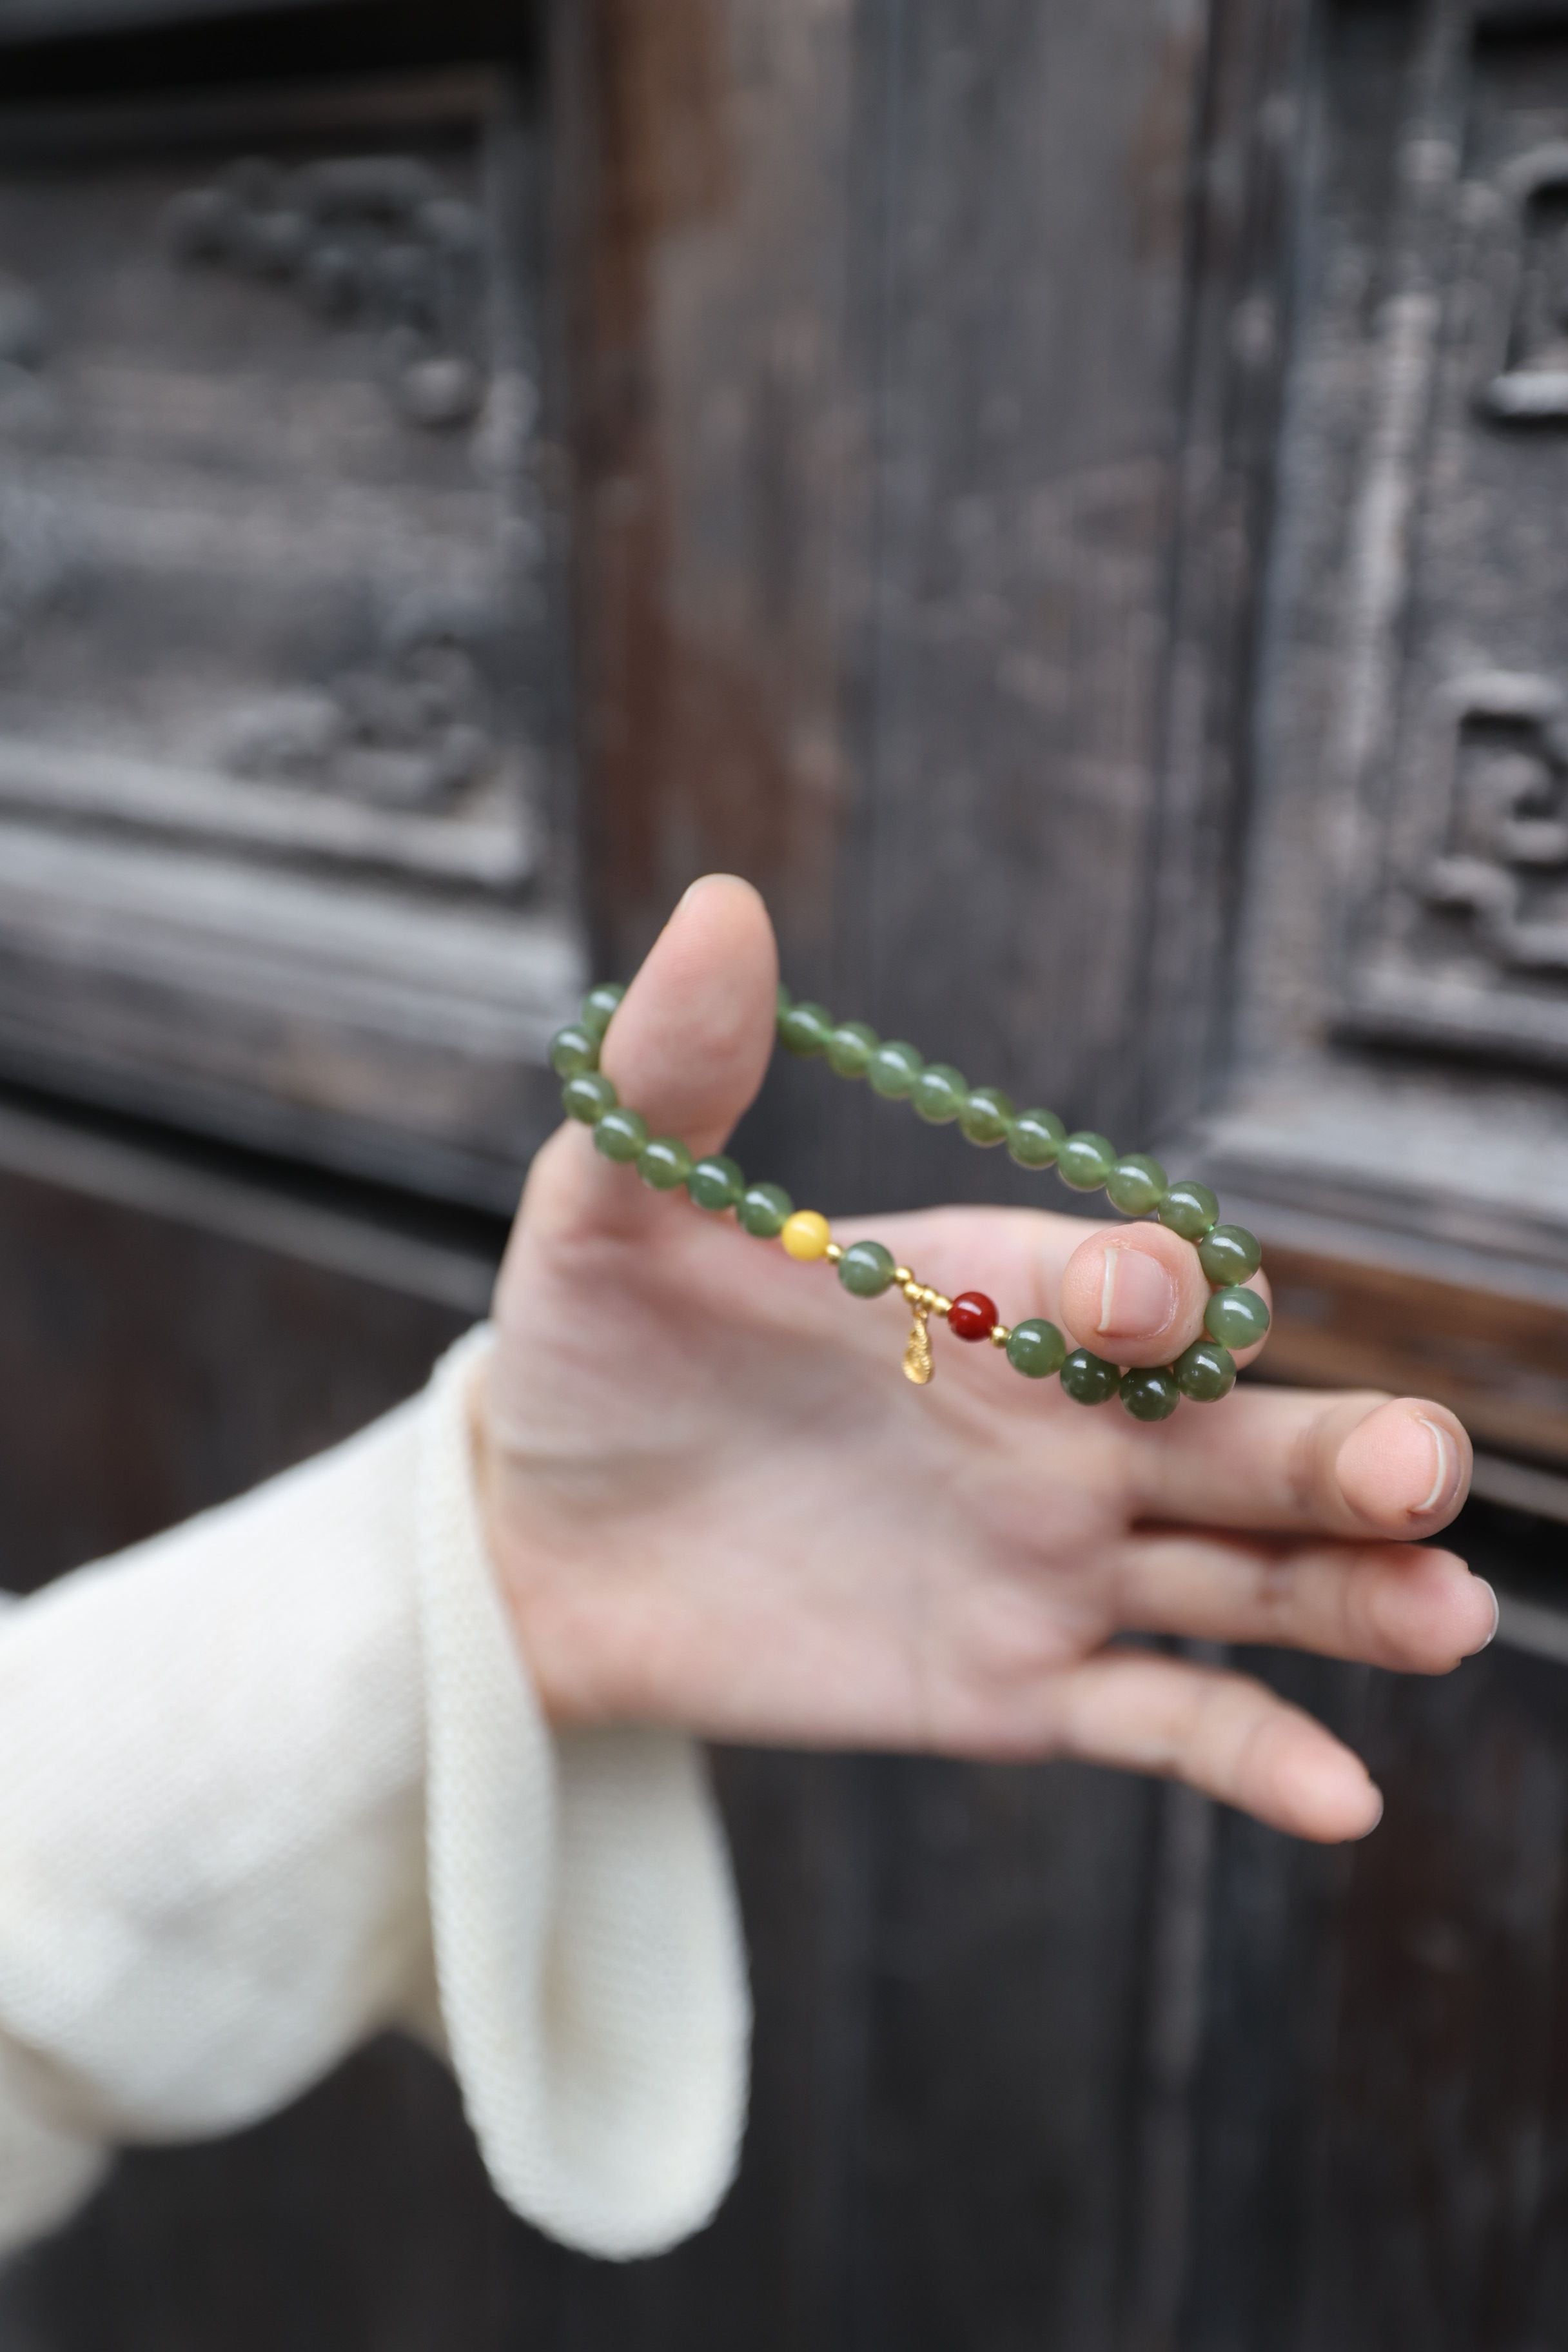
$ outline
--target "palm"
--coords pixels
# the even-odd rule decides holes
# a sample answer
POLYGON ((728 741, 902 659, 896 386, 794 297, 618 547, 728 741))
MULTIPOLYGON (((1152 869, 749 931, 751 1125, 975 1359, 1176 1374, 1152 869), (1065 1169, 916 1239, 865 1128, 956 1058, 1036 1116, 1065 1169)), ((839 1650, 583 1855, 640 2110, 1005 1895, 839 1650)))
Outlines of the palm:
MULTIPOLYGON (((804 1268, 681 1202, 662 1202, 654 1231, 635 1239, 603 1234, 522 1247, 511 1261, 499 1312, 510 1340, 497 1370, 493 1406, 510 1456, 550 1505, 551 1542, 572 1551, 598 1582, 680 1607, 695 1685, 733 1695, 706 1729, 817 1740, 868 1739, 898 1746, 1037 1749, 1050 1734, 1049 1672, 1099 1646, 1116 1623, 1114 1577, 1130 1501, 1119 1454, 1140 1432, 1098 1425, 1055 1388, 1019 1381, 989 1349, 943 1348, 933 1384, 917 1391, 899 1376, 906 1325, 896 1299, 852 1301, 822 1267, 804 1268), (527 1340, 528 1329, 561 1333, 547 1352, 527 1340)), ((997 1213, 953 1211, 868 1225, 939 1281, 966 1265, 995 1271, 1012 1258, 1033 1289, 1034 1221, 997 1213)))
MULTIPOLYGON (((1151 1429, 1016 1376, 990 1348, 937 1339, 937 1379, 922 1391, 900 1379, 900 1302, 851 1299, 822 1265, 806 1265, 597 1160, 585 1130, 567 1129, 539 1155, 500 1286, 487 1416, 492 1526, 504 1585, 547 1706, 566 1719, 663 1719, 720 1737, 1037 1755, 1066 1750, 1180 1772, 1310 1834, 1338 1834, 1370 1802, 1361 1769, 1317 1727, 1241 1679, 1105 1644, 1123 1629, 1294 1642, 1415 1667, 1445 1666, 1484 1637, 1491 1612, 1457 1561, 1368 1537, 1426 1532, 1405 1500, 1379 1500, 1414 1427, 1442 1428, 1427 1406, 1377 1432, 1401 1408, 1253 1391, 1151 1429), (1304 1474, 1321 1439, 1328 1486, 1304 1474)), ((750 1097, 771 1036, 771 940, 737 898, 720 960, 687 916, 687 956, 719 971, 708 1017, 689 971, 673 989, 657 951, 614 1025, 624 1091, 670 1129, 711 1149, 750 1097)), ((952 1210, 843 1225, 845 1238, 872 1232, 939 1287, 984 1286, 1009 1315, 1052 1314, 1082 1339, 1084 1224, 1033 1213, 952 1210)))

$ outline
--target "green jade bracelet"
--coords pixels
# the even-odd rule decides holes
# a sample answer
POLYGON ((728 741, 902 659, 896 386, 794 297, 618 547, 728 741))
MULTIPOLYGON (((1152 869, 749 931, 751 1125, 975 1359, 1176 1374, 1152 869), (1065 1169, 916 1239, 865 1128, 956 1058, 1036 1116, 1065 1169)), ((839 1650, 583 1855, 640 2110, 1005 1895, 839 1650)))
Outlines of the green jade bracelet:
POLYGON ((902 1365, 908 1379, 922 1386, 933 1376, 929 1319, 936 1317, 963 1341, 989 1340, 1027 1379, 1058 1375, 1069 1398, 1092 1406, 1118 1395, 1128 1412, 1144 1423, 1165 1419, 1184 1397, 1207 1403, 1227 1395, 1237 1377, 1233 1353, 1260 1342, 1269 1327, 1268 1308, 1247 1283, 1261 1264, 1261 1244, 1245 1227, 1219 1223, 1216 1196, 1200 1182, 1169 1181, 1158 1161, 1144 1154, 1121 1154, 1098 1132, 1068 1133, 1054 1113, 1016 1108, 1005 1092, 993 1087, 972 1087, 950 1064, 926 1063, 911 1044, 880 1040, 864 1023, 837 1021, 820 1004, 795 1002, 780 989, 779 1041, 797 1057, 823 1055, 837 1076, 863 1079, 883 1098, 907 1101, 928 1124, 953 1124, 977 1147, 1006 1145, 1013 1160, 1033 1171, 1053 1167, 1068 1187, 1083 1194, 1103 1189, 1116 1211, 1130 1218, 1152 1215, 1195 1247, 1212 1291, 1205 1314, 1205 1335, 1166 1367, 1123 1369, 1085 1349, 1070 1349, 1057 1326, 1038 1318, 1004 1326, 992 1298, 976 1289, 951 1298, 926 1284, 874 1238, 840 1245, 820 1213, 798 1209, 776 1183, 749 1183, 734 1160, 720 1154, 698 1160, 678 1138, 650 1138, 644 1118, 625 1106, 599 1066, 602 1042, 624 989, 605 983, 588 992, 579 1021, 558 1031, 550 1048, 567 1114, 592 1128, 595 1148, 613 1162, 635 1163, 647 1184, 664 1192, 681 1187, 703 1211, 734 1213, 747 1234, 780 1244, 792 1259, 832 1264, 847 1291, 871 1299, 897 1287, 913 1314, 902 1365))

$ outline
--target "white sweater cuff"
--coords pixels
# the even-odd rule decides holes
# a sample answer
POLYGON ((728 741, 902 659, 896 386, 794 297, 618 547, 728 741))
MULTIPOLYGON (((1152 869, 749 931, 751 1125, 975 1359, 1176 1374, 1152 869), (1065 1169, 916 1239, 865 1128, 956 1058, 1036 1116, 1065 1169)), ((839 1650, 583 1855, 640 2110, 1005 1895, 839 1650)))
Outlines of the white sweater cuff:
POLYGON ((722 1840, 697 1753, 675 1735, 627 1730, 551 1738, 518 1658, 483 1549, 472 1490, 467 1399, 489 1338, 477 1332, 449 1355, 423 1397, 329 1454, 138 1549, 67 1579, 0 1618, 0 2249, 50 2225, 89 2187, 112 2140, 172 2138, 232 2128, 282 2105, 379 2025, 401 2020, 444 2037, 495 2185, 517 2210, 584 2251, 617 2256, 656 2252, 706 2221, 731 2177, 742 2122, 748 2016, 742 1953, 722 1840))
POLYGON ((606 2256, 632 2256, 663 2249, 708 2220, 732 2177, 743 2120, 750 2014, 742 1946, 724 1845, 700 1756, 688 1738, 650 1728, 548 1734, 507 1630, 478 1526, 464 1415, 469 1381, 488 1339, 481 1332, 456 1349, 436 1376, 421 1463, 418 1535, 427 1727, 426 1808, 430 1905, 442 2019, 467 2107, 493 2182, 511 2207, 564 2242, 606 2256))

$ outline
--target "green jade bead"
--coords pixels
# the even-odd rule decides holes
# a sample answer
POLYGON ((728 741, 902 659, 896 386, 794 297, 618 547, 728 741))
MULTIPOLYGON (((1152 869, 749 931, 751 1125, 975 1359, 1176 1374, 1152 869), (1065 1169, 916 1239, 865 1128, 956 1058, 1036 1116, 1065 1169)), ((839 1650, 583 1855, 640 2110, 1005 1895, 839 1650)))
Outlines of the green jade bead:
POLYGON ((1260 1295, 1240 1286, 1228 1286, 1213 1292, 1205 1310, 1205 1328, 1210 1337, 1229 1349, 1237 1350, 1255 1346, 1264 1339, 1269 1328, 1269 1311, 1260 1295))
POLYGON ((923 1058, 917 1048, 906 1041, 882 1041, 871 1055, 865 1073, 871 1090, 884 1099, 906 1099, 924 1066, 923 1058))
POLYGON ((593 1125, 617 1104, 618 1097, 613 1083, 600 1071, 585 1071, 567 1079, 562 1089, 563 1107, 571 1118, 593 1125))
POLYGON ((840 1076, 857 1078, 864 1076, 879 1041, 874 1031, 863 1023, 848 1022, 836 1025, 826 1039, 826 1055, 830 1067, 840 1076))
POLYGON ((1236 1384, 1237 1368, 1228 1349, 1215 1340, 1201 1339, 1185 1349, 1170 1369, 1184 1394, 1197 1403, 1221 1401, 1236 1384))
POLYGON ((958 1118, 970 1091, 962 1073, 951 1065, 931 1064, 924 1067, 910 1088, 910 1099, 917 1116, 929 1124, 948 1125, 958 1118))
POLYGON ((1118 1366, 1080 1347, 1066 1356, 1059 1375, 1063 1390, 1075 1401, 1087 1405, 1097 1405, 1106 1402, 1116 1393, 1121 1377, 1118 1366))
POLYGON ((775 1183, 761 1182, 747 1186, 737 1206, 738 1222, 747 1233, 759 1238, 775 1239, 794 1210, 794 1203, 789 1194, 775 1183))
POLYGON ((986 1149, 1002 1143, 1008 1139, 1016 1112, 1011 1099, 1004 1090, 987 1086, 969 1090, 959 1113, 960 1130, 972 1144, 986 1149))
POLYGON ((1122 1407, 1136 1420, 1148 1423, 1162 1421, 1176 1410, 1183 1393, 1171 1370, 1157 1368, 1138 1368, 1128 1370, 1122 1377, 1120 1392, 1122 1407))
POLYGON ((734 1207, 745 1188, 745 1179, 738 1164, 725 1155, 711 1155, 697 1161, 686 1181, 689 1197, 700 1208, 717 1213, 734 1207))
POLYGON ((600 1049, 600 1036, 579 1023, 565 1025, 552 1037, 549 1052, 552 1066, 557 1076, 564 1080, 598 1068, 600 1049))
MULTIPOLYGON (((1244 1226, 1217 1224, 1218 1202, 1209 1188, 1191 1179, 1169 1183, 1159 1162, 1147 1154, 1118 1154, 1107 1138, 1089 1130, 1068 1135, 1056 1114, 1034 1107, 1016 1112, 1004 1089, 970 1086, 953 1065, 926 1063, 908 1040, 880 1040, 868 1024, 837 1021, 820 1003, 796 1003, 783 983, 777 992, 777 1034, 788 1051, 803 1057, 824 1054, 837 1075, 862 1077, 886 1100, 909 1099, 921 1119, 935 1126, 957 1122, 967 1139, 984 1148, 1005 1142, 1015 1162, 1034 1170, 1056 1165, 1067 1184, 1082 1192, 1103 1188, 1113 1206, 1128 1217, 1156 1213, 1168 1229, 1196 1244, 1205 1274, 1215 1288, 1205 1311, 1205 1335, 1169 1367, 1122 1370, 1086 1348, 1068 1350, 1065 1335, 1044 1318, 1028 1318, 1012 1328, 1005 1348, 1013 1369, 1031 1380, 1059 1372, 1063 1389, 1077 1402, 1097 1405, 1120 1393, 1126 1412, 1142 1422, 1163 1421, 1184 1395, 1200 1402, 1218 1401, 1232 1390, 1237 1374, 1232 1351, 1254 1348, 1267 1336, 1271 1318, 1263 1298, 1245 1286, 1262 1260, 1261 1244, 1244 1226)), ((744 1230, 760 1238, 776 1238, 794 1212, 790 1196, 777 1184, 748 1183, 736 1161, 721 1154, 696 1161, 679 1137, 649 1138, 642 1117, 620 1104, 616 1088, 598 1067, 601 1042, 626 989, 607 982, 588 991, 578 1021, 565 1024, 551 1041, 550 1055, 567 1115, 592 1127, 596 1149, 613 1161, 636 1163, 644 1181, 659 1192, 685 1185, 696 1204, 716 1213, 734 1208, 744 1230)), ((876 1298, 893 1286, 894 1255, 879 1242, 861 1241, 845 1249, 837 1263, 838 1280, 854 1296, 876 1298)))
POLYGON ((786 1050, 799 1057, 809 1057, 823 1052, 835 1025, 832 1014, 822 1005, 810 1002, 792 1004, 777 1020, 777 1034, 786 1050))
POLYGON ((1257 1236, 1240 1225, 1216 1224, 1199 1241, 1198 1254, 1203 1271, 1212 1285, 1222 1286, 1244 1284, 1258 1269, 1262 1255, 1261 1244, 1257 1236))
POLYGON ((592 988, 583 1001, 580 1018, 581 1025, 601 1039, 606 1031, 615 1010, 626 993, 624 984, 606 982, 592 988))
POLYGON ((1192 1180, 1183 1180, 1170 1186, 1158 1207, 1159 1221, 1184 1239, 1198 1243, 1214 1225, 1219 1211, 1216 1196, 1206 1187, 1192 1180))
POLYGON ((1010 1157, 1019 1165, 1035 1171, 1054 1165, 1067 1133, 1064 1124, 1055 1114, 1044 1109, 1030 1108, 1016 1114, 1007 1140, 1010 1157))
POLYGON ((1107 1138, 1093 1131, 1079 1131, 1067 1137, 1058 1151, 1057 1165, 1060 1177, 1072 1189, 1088 1192, 1104 1186, 1118 1158, 1113 1146, 1107 1138))
POLYGON ((620 1106, 606 1110, 595 1123, 593 1133, 595 1149, 606 1159, 618 1163, 626 1163, 638 1160, 649 1140, 646 1122, 635 1110, 620 1106))
POLYGON ((1114 1208, 1127 1216, 1143 1216, 1155 1210, 1166 1192, 1168 1182, 1165 1171, 1157 1160, 1147 1155, 1132 1153, 1119 1157, 1105 1182, 1105 1191, 1114 1208))
POLYGON ((891 1253, 882 1244, 873 1240, 857 1242, 846 1249, 837 1265, 838 1279, 845 1288, 858 1297, 870 1298, 881 1296, 892 1283, 896 1264, 891 1253))
POLYGON ((637 1165, 644 1181, 658 1192, 673 1191, 687 1182, 692 1171, 694 1160, 688 1147, 677 1138, 660 1138, 650 1141, 639 1156, 637 1165))
POLYGON ((1043 1318, 1029 1318, 1012 1328, 1005 1347, 1006 1359, 1016 1370, 1031 1379, 1044 1378, 1061 1370, 1067 1355, 1066 1339, 1056 1325, 1043 1318))

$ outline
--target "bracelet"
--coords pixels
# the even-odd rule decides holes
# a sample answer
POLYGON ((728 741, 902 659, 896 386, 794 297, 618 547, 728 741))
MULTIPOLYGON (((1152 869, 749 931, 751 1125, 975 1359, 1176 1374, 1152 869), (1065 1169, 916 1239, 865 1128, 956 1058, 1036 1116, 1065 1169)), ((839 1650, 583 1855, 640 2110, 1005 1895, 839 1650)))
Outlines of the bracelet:
POLYGON ((595 1146, 610 1161, 636 1164, 646 1183, 660 1192, 685 1188, 694 1203, 711 1213, 735 1213, 741 1227, 756 1238, 779 1241, 791 1259, 830 1263, 851 1295, 870 1299, 896 1287, 913 1313, 902 1368, 912 1383, 926 1385, 933 1372, 929 1323, 934 1316, 964 1341, 989 1340, 1019 1373, 1035 1380, 1058 1373, 1066 1393, 1082 1405, 1100 1404, 1117 1394, 1131 1415, 1145 1423, 1164 1420, 1183 1399, 1212 1402, 1229 1393, 1237 1376, 1232 1350, 1253 1346, 1268 1331, 1269 1309, 1247 1283, 1261 1263, 1261 1244, 1244 1226, 1218 1223, 1219 1202, 1207 1186, 1187 1179, 1171 1184, 1159 1162, 1145 1154, 1119 1154, 1104 1135, 1068 1131, 1053 1112, 1016 1108, 1003 1089, 970 1086, 951 1064, 929 1064, 908 1042, 881 1040, 864 1023, 837 1022, 826 1009, 779 992, 778 1036, 797 1057, 822 1055, 837 1076, 865 1079, 882 1098, 906 1101, 929 1124, 953 1124, 977 1147, 1005 1144, 1014 1161, 1033 1171, 1052 1168, 1077 1192, 1104 1190, 1114 1208, 1129 1218, 1151 1215, 1194 1244, 1210 1288, 1203 1337, 1167 1367, 1125 1370, 1083 1348, 1069 1350, 1058 1327, 1040 1318, 1004 1326, 989 1295, 971 1289, 951 1298, 926 1284, 874 1238, 840 1245, 821 1213, 797 1209, 781 1186, 748 1181, 733 1159, 721 1154, 697 1160, 679 1138, 650 1137, 644 1118, 625 1105, 599 1066, 602 1042, 625 989, 610 982, 589 990, 579 1020, 557 1032, 549 1049, 568 1116, 591 1127, 595 1146))

